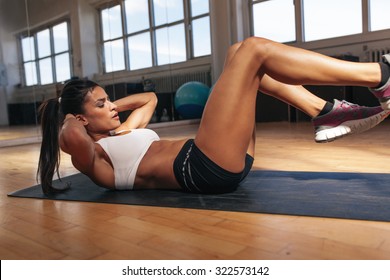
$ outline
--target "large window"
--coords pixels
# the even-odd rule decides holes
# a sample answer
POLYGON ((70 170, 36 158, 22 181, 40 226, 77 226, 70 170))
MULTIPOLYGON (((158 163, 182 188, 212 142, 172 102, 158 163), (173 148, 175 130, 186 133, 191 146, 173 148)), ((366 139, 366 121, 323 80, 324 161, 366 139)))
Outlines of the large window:
POLYGON ((296 40, 295 21, 295 11, 294 0, 274 0, 270 1, 255 2, 253 6, 253 19, 254 35, 260 37, 264 37, 275 41, 282 42, 290 42, 296 40))
POLYGON ((190 59, 211 54, 210 31, 209 0, 124 0, 119 4, 101 9, 102 43, 104 58, 104 69, 105 73, 122 70, 133 70, 186 61, 190 59))
POLYGON ((157 64, 160 65, 168 64, 185 61, 187 57, 186 50, 184 20, 184 15, 183 0, 153 0, 154 22, 156 28, 155 31, 157 59, 157 64))
POLYGON ((70 47, 68 26, 68 22, 62 22, 60 23, 38 31, 29 35, 21 37, 21 42, 23 66, 25 83, 26 86, 30 86, 39 84, 42 85, 65 81, 71 77, 70 56, 70 47))
POLYGON ((303 0, 304 32, 305 41, 310 41, 335 37, 360 33, 362 32, 362 0, 303 0))
POLYGON ((358 34, 386 29, 390 29, 390 21, 386 11, 390 10, 390 0, 369 0, 365 1, 359 0, 259 0, 250 0, 251 4, 253 35, 268 38, 282 43, 297 41, 302 42, 306 42, 358 34), (362 6, 368 4, 368 7, 362 6), (367 7, 368 13, 365 12, 367 7))
POLYGON ((369 7, 370 27, 370 31, 375 31, 385 29, 389 29, 390 27, 390 19, 388 13, 390 9, 390 1, 388 0, 370 0, 369 3, 369 7))
POLYGON ((133 70, 150 67, 153 65, 152 56, 151 37, 150 30, 149 7, 148 0, 128 0, 124 2, 125 6, 126 23, 127 33, 129 34, 128 39, 129 68, 133 70))

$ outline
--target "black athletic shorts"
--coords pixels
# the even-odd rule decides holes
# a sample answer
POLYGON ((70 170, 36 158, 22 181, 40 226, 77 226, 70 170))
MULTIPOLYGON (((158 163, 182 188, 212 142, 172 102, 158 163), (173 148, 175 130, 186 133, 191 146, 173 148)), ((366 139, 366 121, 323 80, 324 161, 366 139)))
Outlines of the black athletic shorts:
POLYGON ((239 184, 248 174, 253 164, 254 158, 247 154, 245 161, 245 166, 243 171, 238 173, 233 173, 222 168, 207 157, 195 144, 193 139, 186 142, 176 158, 173 165, 175 176, 180 185, 185 192, 209 194, 217 194, 231 192, 236 190, 239 184))

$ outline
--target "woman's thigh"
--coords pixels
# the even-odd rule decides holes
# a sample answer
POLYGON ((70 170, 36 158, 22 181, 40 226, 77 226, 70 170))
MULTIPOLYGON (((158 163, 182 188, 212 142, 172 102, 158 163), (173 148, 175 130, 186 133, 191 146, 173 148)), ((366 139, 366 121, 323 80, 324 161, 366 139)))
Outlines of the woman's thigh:
POLYGON ((205 107, 198 133, 195 139, 196 145, 211 159, 223 168, 232 172, 239 172, 243 170, 245 162, 245 157, 253 134, 255 117, 256 99, 261 73, 259 73, 261 62, 256 59, 256 50, 254 45, 242 43, 233 56, 226 65, 211 94, 205 107))

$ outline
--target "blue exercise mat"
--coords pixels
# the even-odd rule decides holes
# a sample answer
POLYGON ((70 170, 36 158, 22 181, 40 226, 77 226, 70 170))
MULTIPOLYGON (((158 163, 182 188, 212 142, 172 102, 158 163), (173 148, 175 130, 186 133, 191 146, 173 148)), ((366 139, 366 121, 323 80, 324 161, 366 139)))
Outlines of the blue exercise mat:
POLYGON ((238 190, 232 193, 217 195, 202 195, 163 190, 117 191, 106 190, 95 185, 89 178, 82 174, 77 174, 61 179, 71 183, 71 188, 63 193, 47 196, 43 194, 39 185, 34 186, 13 192, 8 196, 17 197, 47 199, 90 202, 136 205, 232 211, 309 216, 382 221, 390 221, 390 174, 317 172, 263 171, 250 171, 248 176, 242 183, 238 190))

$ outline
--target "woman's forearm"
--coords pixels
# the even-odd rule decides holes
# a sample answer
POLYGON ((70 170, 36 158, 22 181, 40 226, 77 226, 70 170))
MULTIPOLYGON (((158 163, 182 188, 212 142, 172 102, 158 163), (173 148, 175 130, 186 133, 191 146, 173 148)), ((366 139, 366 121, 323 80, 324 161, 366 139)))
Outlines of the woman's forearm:
POLYGON ((113 102, 117 107, 117 111, 120 112, 131 110, 135 110, 142 107, 147 106, 153 108, 153 110, 155 109, 157 102, 157 98, 155 93, 151 92, 145 92, 147 93, 143 93, 133 94, 117 100, 113 102))
POLYGON ((118 100, 113 103, 118 106, 116 111, 120 112, 124 111, 131 110, 132 112, 127 119, 123 123, 120 128, 121 129, 127 128, 125 129, 143 128, 147 126, 154 112, 157 105, 157 97, 155 93, 151 92, 146 93, 134 94, 118 100))

